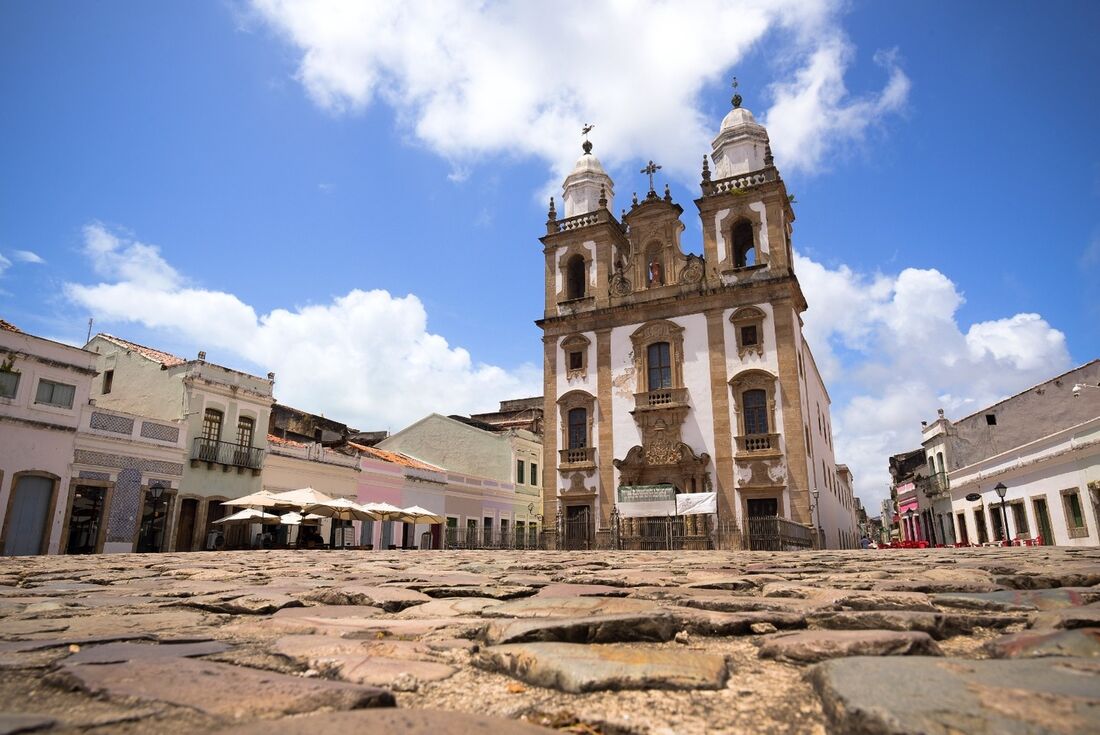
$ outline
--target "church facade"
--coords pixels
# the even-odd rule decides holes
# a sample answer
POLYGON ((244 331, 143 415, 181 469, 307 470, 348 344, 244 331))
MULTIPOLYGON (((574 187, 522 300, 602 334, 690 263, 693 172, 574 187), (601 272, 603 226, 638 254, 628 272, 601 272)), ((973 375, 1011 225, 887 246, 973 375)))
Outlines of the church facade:
POLYGON ((664 491, 702 497, 713 492, 713 520, 743 527, 749 518, 781 518, 812 530, 824 541, 849 538, 821 526, 820 519, 845 516, 822 512, 824 504, 844 506, 834 457, 828 395, 802 333, 801 313, 808 307, 793 268, 791 238, 794 213, 783 181, 773 163, 767 132, 736 99, 713 142, 710 162, 704 155, 700 196, 694 202, 702 227, 702 255, 685 251, 683 208, 653 183, 658 166, 649 163, 649 192, 614 216, 614 184, 585 140, 584 153, 564 182, 562 218, 552 199, 543 243, 545 258, 544 367, 544 516, 549 534, 569 524, 573 538, 556 542, 565 547, 596 548, 607 544, 625 501, 664 491))

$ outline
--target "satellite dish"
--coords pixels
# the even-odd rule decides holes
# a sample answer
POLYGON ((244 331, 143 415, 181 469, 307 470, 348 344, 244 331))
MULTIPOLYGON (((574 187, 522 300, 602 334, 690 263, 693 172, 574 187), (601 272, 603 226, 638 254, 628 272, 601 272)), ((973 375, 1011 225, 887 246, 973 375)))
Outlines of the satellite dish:
POLYGON ((965 496, 965 500, 973 502, 981 500, 981 495, 978 493, 970 493, 965 496))

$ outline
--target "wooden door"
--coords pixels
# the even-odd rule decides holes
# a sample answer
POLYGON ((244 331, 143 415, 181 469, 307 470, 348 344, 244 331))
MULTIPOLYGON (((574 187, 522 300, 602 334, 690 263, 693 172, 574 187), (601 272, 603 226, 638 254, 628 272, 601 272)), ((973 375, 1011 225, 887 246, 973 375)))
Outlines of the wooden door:
POLYGON ((55 480, 45 477, 29 475, 18 478, 12 491, 13 495, 7 519, 7 532, 4 548, 4 554, 14 556, 44 554, 44 541, 48 530, 47 525, 55 487, 55 480))

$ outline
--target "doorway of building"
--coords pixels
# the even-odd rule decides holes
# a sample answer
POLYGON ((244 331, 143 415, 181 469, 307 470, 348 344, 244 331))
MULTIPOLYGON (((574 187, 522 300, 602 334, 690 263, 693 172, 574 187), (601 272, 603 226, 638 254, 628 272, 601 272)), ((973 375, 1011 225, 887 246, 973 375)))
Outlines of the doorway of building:
POLYGON ((969 540, 968 529, 964 512, 957 512, 958 537, 960 542, 964 544, 969 544, 969 540))
POLYGON ((136 551, 140 553, 158 553, 165 550, 168 511, 170 499, 168 495, 161 493, 155 498, 151 491, 146 493, 142 509, 138 540, 136 551))
POLYGON ((1045 498, 1034 498, 1032 502, 1039 530, 1041 537, 1042 545, 1053 545, 1054 541, 1047 502, 1045 498))
POLYGON ((578 505, 574 506, 567 506, 564 522, 564 542, 563 547, 568 550, 586 550, 591 548, 591 508, 587 505, 578 505))
POLYGON ((988 532, 984 511, 980 510, 975 512, 975 519, 977 530, 979 544, 984 544, 989 541, 988 532))
POLYGON ((47 523, 56 483, 52 478, 34 475, 26 475, 18 478, 13 489, 6 522, 7 530, 3 554, 12 556, 35 555, 45 553, 44 543, 48 531, 47 523))
POLYGON ((778 516, 778 499, 774 498, 755 498, 747 500, 747 513, 750 518, 769 517, 773 517, 778 516))
POLYGON ((69 518, 66 554, 96 554, 99 550, 99 539, 105 504, 106 488, 85 486, 77 486, 74 490, 71 510, 69 518))
POLYGON ((193 498, 185 498, 180 503, 180 510, 177 528, 175 547, 175 551, 193 551, 193 542, 198 506, 198 500, 193 498))

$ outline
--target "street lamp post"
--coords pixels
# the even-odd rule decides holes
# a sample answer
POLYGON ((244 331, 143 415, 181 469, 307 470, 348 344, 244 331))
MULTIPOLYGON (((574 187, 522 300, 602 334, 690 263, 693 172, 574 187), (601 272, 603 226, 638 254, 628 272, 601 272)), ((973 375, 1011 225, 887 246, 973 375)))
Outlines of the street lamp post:
POLYGON ((1005 542, 1009 542, 1009 537, 1007 520, 1007 516, 1004 499, 1008 489, 1004 484, 999 482, 994 488, 994 489, 1001 501, 1002 527, 1002 531, 1005 542))
POLYGON ((156 543, 156 548, 156 552, 162 552, 163 540, 159 543, 156 542, 157 534, 157 521, 159 513, 160 503, 164 490, 163 486, 157 485, 149 489, 149 494, 153 501, 153 516, 150 531, 151 538, 149 539, 150 549, 156 543))

